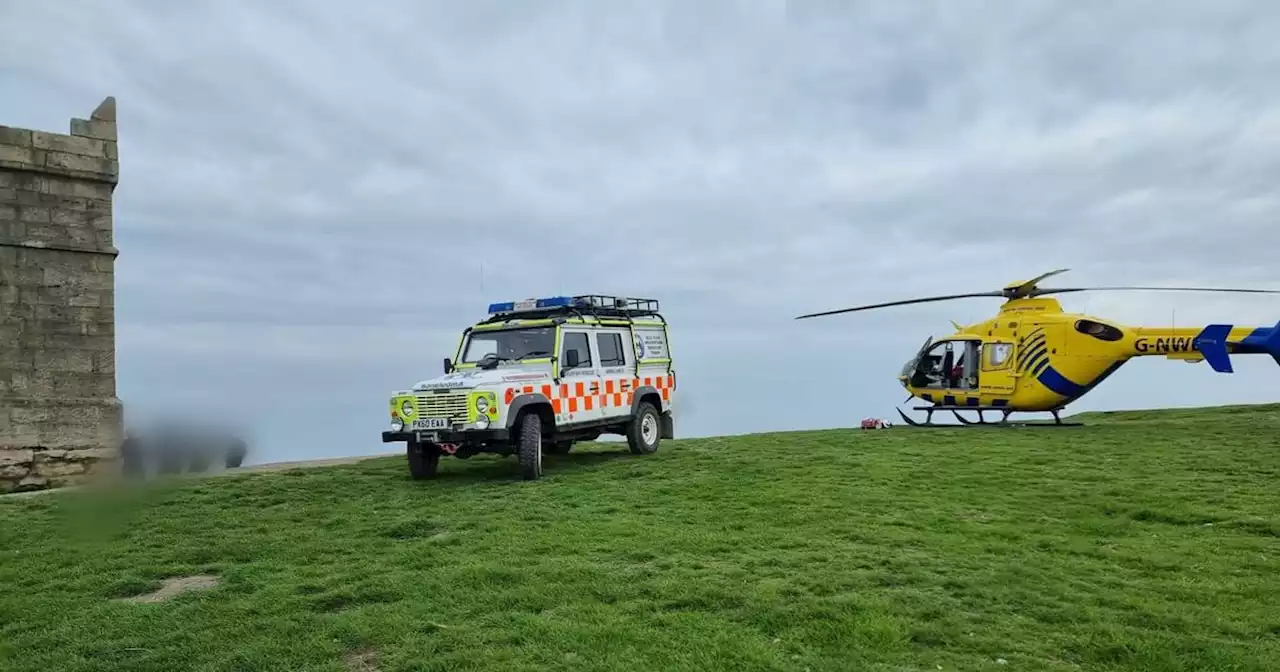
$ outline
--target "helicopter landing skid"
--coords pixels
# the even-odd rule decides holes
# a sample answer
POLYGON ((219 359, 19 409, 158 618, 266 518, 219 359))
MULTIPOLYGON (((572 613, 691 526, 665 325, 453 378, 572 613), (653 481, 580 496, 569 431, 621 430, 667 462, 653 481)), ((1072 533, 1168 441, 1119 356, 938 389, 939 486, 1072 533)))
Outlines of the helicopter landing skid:
POLYGON ((1010 422, 1009 415, 1014 412, 1005 407, 985 406, 970 406, 936 405, 913 407, 912 411, 926 411, 926 420, 922 422, 913 420, 900 409, 895 409, 906 424, 913 427, 944 427, 956 428, 978 426, 1005 427, 1069 427, 1082 426, 1083 423, 1062 422, 1057 410, 1051 412, 1054 418, 1054 423, 1040 422, 1010 422), (961 424, 957 425, 941 425, 933 423, 932 418, 933 413, 938 411, 950 411, 961 424), (986 421, 984 413, 988 411, 999 412, 1001 416, 1000 420, 994 422, 986 421), (961 410, 975 412, 979 415, 977 421, 967 419, 960 415, 961 410))

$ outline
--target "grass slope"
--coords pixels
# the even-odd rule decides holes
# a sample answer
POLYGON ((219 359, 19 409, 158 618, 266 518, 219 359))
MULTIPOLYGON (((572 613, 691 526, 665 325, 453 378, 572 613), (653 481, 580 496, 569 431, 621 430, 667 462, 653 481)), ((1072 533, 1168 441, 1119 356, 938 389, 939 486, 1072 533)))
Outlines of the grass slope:
POLYGON ((1089 416, 1086 428, 828 431, 669 442, 654 456, 633 457, 606 443, 548 460, 549 477, 533 484, 517 481, 514 462, 483 458, 445 461, 439 481, 412 483, 400 458, 350 466, 189 482, 115 497, 78 493, 0 501, 0 670, 345 670, 354 652, 383 670, 953 670, 1280 670, 1280 499, 1276 495, 1280 406, 1089 416), (153 590, 167 576, 221 575, 221 586, 161 603, 133 604, 111 599, 153 590))

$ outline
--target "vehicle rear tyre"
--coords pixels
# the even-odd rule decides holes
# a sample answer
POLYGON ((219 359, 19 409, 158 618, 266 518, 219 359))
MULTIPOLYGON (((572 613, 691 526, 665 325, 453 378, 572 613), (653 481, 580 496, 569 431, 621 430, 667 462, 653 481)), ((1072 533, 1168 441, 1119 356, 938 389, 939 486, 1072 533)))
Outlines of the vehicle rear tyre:
POLYGON ((540 417, 536 413, 528 412, 520 420, 518 440, 518 454, 522 477, 526 480, 536 480, 542 476, 542 429, 540 417))
POLYGON ((650 402, 642 402, 628 428, 627 438, 630 451, 634 454, 650 454, 658 450, 660 439, 660 419, 657 411, 650 402))
POLYGON ((407 447, 407 453, 410 475, 413 480, 420 480, 434 478, 437 474, 441 452, 438 446, 413 442, 408 442, 407 447))

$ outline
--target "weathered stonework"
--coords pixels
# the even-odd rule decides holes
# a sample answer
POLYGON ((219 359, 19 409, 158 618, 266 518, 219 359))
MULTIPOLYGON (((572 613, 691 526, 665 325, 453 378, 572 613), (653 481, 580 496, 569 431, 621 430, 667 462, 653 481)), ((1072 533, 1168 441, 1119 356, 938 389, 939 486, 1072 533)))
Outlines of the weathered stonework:
POLYGON ((112 197, 118 178, 115 100, 108 96, 87 120, 73 119, 69 135, 0 126, 0 493, 79 484, 108 469, 117 459, 122 420, 115 380, 114 266, 117 250, 113 247, 112 197))

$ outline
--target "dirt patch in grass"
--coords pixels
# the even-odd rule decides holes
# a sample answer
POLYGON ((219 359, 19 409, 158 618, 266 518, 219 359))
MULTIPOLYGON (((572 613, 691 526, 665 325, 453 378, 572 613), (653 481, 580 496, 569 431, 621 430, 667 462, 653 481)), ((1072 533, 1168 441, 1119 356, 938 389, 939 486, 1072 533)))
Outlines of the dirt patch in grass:
POLYGON ((187 577, 177 577, 165 579, 161 587, 155 591, 150 593, 124 598, 120 601, 136 603, 153 603, 167 601, 178 595, 186 592, 210 589, 220 584, 220 577, 209 575, 198 575, 187 577))
POLYGON ((347 654, 344 658, 344 663, 347 669, 353 672, 378 672, 377 659, 377 652, 370 649, 361 649, 347 654))

